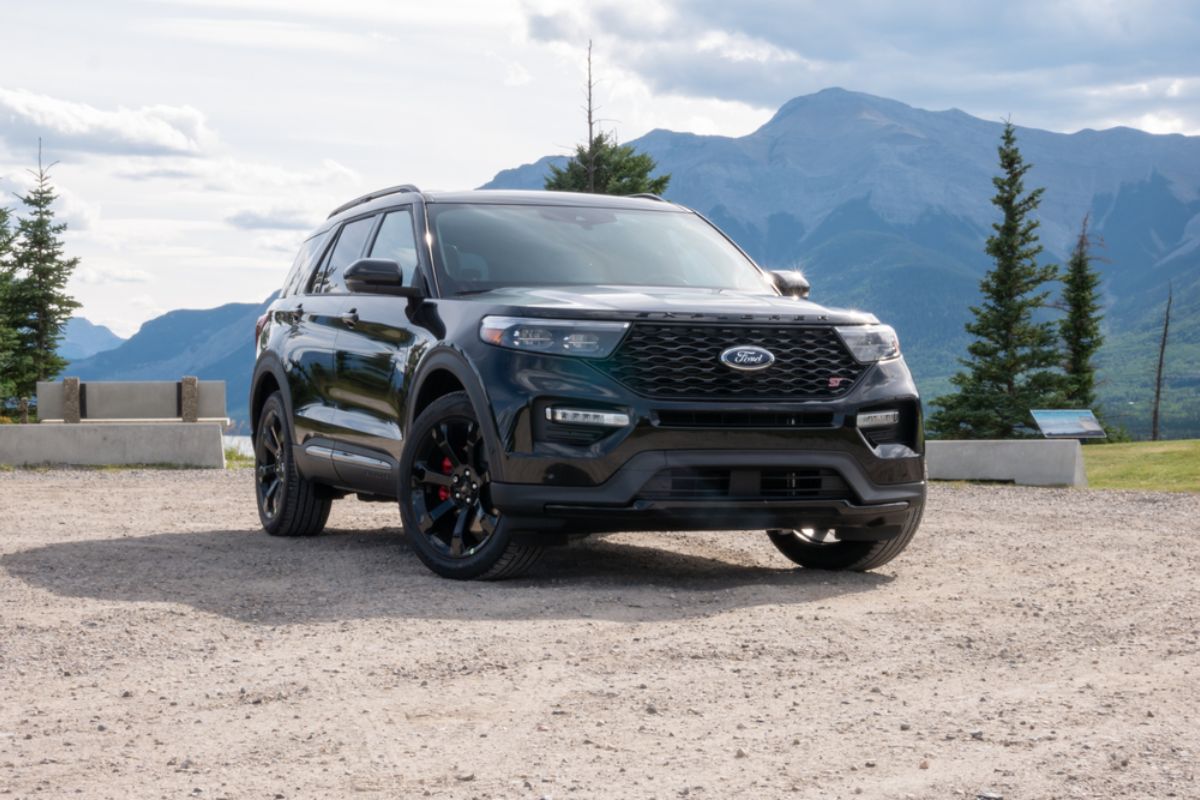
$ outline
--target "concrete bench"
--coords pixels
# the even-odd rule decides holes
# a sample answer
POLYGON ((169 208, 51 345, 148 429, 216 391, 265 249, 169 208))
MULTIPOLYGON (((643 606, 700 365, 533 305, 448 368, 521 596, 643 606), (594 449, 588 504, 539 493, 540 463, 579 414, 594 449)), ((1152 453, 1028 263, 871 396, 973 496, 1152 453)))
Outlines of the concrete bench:
POLYGON ((1076 440, 1028 439, 1024 440, 949 440, 927 441, 926 446, 928 477, 932 480, 969 480, 1010 482, 1021 485, 1044 486, 1087 486, 1081 443, 1076 440))
POLYGON ((201 381, 194 377, 185 377, 179 382, 152 382, 82 381, 69 377, 60 382, 37 382, 38 417, 40 422, 63 422, 67 423, 124 421, 155 422, 197 422, 202 421, 227 424, 225 381, 201 381))
POLYGON ((0 425, 0 464, 23 466, 46 465, 166 465, 190 467, 224 468, 225 464, 222 431, 227 424, 224 381, 202 381, 188 376, 178 382, 81 382, 76 378, 37 383, 39 425, 0 425))

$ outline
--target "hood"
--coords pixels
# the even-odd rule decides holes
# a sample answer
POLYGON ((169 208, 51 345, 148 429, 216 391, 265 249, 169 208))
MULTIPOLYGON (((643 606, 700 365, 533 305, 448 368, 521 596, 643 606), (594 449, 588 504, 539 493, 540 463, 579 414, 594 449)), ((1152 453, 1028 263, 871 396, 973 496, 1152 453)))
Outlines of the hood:
POLYGON ((828 322, 836 324, 863 324, 879 322, 873 315, 865 312, 825 307, 813 302, 796 298, 720 289, 640 286, 572 286, 568 287, 510 287, 462 297, 457 299, 510 307, 513 313, 530 313, 552 317, 579 316, 619 319, 677 317, 681 319, 701 318, 763 320, 775 318, 788 322, 828 322))

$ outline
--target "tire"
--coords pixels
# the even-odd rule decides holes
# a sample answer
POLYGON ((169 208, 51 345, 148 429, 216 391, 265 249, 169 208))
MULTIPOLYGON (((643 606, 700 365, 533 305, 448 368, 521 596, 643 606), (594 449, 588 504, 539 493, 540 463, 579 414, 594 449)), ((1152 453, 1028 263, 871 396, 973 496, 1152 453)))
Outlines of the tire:
POLYGON ((455 392, 439 398, 421 413, 408 435, 400 464, 398 494, 403 527, 413 549, 428 568, 444 578, 496 580, 517 577, 534 564, 543 552, 541 546, 516 540, 506 519, 490 505, 490 478, 487 465, 487 445, 477 415, 466 392, 455 392))
POLYGON ((265 531, 272 536, 290 537, 315 536, 324 529, 333 502, 323 487, 306 479, 298 473, 293 455, 292 429, 281 395, 276 391, 266 401, 260 415, 255 438, 255 491, 260 520, 265 531))
POLYGON ((907 547, 920 525, 924 508, 924 498, 911 508, 900 534, 890 539, 879 541, 852 541, 818 542, 810 540, 798 531, 784 530, 767 530, 770 540, 780 552, 795 563, 805 568, 838 571, 866 571, 883 566, 899 555, 907 547))

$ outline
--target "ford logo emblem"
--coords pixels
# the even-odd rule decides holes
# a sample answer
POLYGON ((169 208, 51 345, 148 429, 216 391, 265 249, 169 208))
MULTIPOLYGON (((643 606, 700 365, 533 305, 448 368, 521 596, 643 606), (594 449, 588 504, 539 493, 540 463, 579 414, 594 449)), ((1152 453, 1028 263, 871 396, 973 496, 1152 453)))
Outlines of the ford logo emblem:
POLYGON ((762 347, 745 345, 731 347, 723 351, 720 355, 721 362, 734 369, 745 371, 754 371, 764 369, 774 363, 776 357, 769 351, 762 347))

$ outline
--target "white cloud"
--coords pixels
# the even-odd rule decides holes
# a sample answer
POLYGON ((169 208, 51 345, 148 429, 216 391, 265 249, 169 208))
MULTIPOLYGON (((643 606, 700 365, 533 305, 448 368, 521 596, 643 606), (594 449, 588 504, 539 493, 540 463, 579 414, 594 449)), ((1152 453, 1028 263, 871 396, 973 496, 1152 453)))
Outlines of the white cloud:
POLYGON ((224 220, 234 227, 245 230, 307 230, 313 228, 324 215, 310 208, 285 207, 239 209, 228 215, 224 220))
MULTIPOLYGON (((69 233, 93 230, 100 224, 101 214, 97 205, 85 199, 75 190, 64 185, 59 179, 58 170, 51 166, 48 170, 52 187, 57 197, 53 208, 57 221, 67 224, 69 233)), ((22 216, 25 210, 14 195, 25 195, 36 186, 36 179, 29 168, 24 168, 0 162, 0 205, 9 206, 16 216, 22 216)))
POLYGON ((261 250, 277 254, 285 254, 289 258, 295 255, 308 232, 298 230, 296 231, 281 231, 267 232, 255 237, 254 244, 261 250))
POLYGON ((40 136, 47 147, 58 151, 135 154, 198 154, 216 140, 215 134, 208 128, 203 113, 189 106, 160 105, 104 110, 85 103, 74 102, 21 89, 0 89, 0 120, 8 119, 0 127, 0 134, 13 149, 31 150, 40 136))
POLYGON ((382 22, 394 22, 409 25, 444 24, 458 26, 471 23, 497 25, 512 21, 518 12, 516 0, 441 0, 435 3, 399 2, 395 0, 345 0, 333 4, 325 0, 156 0, 159 6, 248 12, 266 16, 299 15, 320 19, 329 19, 382 22))
POLYGON ((73 275, 74 279, 85 285, 98 285, 114 283, 134 284, 147 283, 153 281, 153 276, 142 270, 126 268, 102 268, 85 265, 81 265, 73 275))
POLYGON ((780 47, 756 38, 742 34, 723 31, 710 31, 701 36, 695 47, 701 52, 733 62, 751 61, 762 64, 800 62, 812 63, 792 50, 780 47))
POLYGON ((1175 133, 1190 135, 1200 134, 1200 129, 1194 128, 1180 116, 1166 112, 1150 112, 1139 116, 1132 120, 1131 126, 1152 133, 1164 134, 1175 133))
POLYGON ((332 159, 324 159, 317 165, 309 169, 291 169, 270 163, 224 157, 209 159, 138 159, 115 165, 114 176, 139 181, 161 180, 177 184, 187 181, 202 189, 238 192, 251 192, 269 189, 283 189, 301 187, 341 187, 360 184, 363 179, 356 171, 332 159))
POLYGON ((529 72, 521 63, 515 61, 508 63, 505 74, 504 85, 512 87, 522 86, 531 82, 532 78, 529 72))
POLYGON ((229 45, 259 49, 267 48, 306 51, 324 51, 342 53, 359 53, 382 44, 379 38, 366 34, 333 30, 305 23, 260 19, 172 18, 148 23, 151 31, 164 35, 217 45, 229 45))

